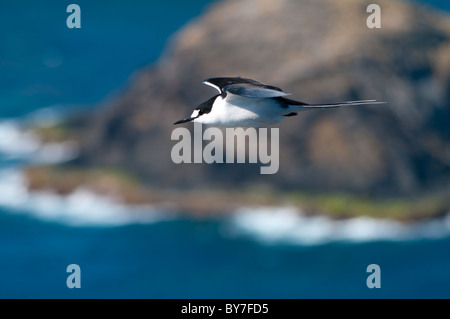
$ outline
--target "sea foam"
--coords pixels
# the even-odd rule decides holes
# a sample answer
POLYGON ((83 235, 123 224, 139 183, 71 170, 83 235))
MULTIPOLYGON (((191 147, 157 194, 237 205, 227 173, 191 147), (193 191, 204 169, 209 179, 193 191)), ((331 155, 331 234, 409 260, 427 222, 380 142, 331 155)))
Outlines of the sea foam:
POLYGON ((171 213, 149 205, 126 205, 111 197, 96 194, 87 188, 82 187, 78 188, 73 192, 67 195, 61 195, 48 191, 29 191, 27 185, 26 179, 20 170, 14 169, 0 170, 0 207, 9 212, 27 214, 42 220, 60 223, 71 226, 118 226, 131 224, 148 223, 153 223, 157 221, 167 220, 173 217, 171 213))
POLYGON ((149 205, 126 205, 115 198, 97 194, 85 187, 80 187, 68 195, 59 195, 49 190, 37 191, 29 191, 28 183, 22 171, 23 163, 44 164, 53 164, 65 162, 77 156, 77 148, 74 142, 48 143, 42 142, 38 135, 29 130, 25 130, 24 126, 32 124, 49 124, 49 118, 52 125, 58 118, 49 116, 50 109, 44 116, 40 113, 32 114, 25 121, 6 120, 0 121, 0 158, 9 165, 2 164, 6 168, 0 169, 0 207, 9 212, 22 213, 30 215, 43 220, 57 222, 73 226, 116 226, 137 223, 151 223, 173 217, 170 213, 149 205))
POLYGON ((67 161, 74 158, 78 153, 78 149, 76 143, 72 141, 68 141, 51 143, 45 143, 40 139, 38 135, 31 130, 26 130, 22 127, 23 123, 13 120, 4 120, 0 122, 0 155, 2 160, 10 161, 11 160, 18 160, 27 162, 31 161, 35 163, 53 164, 67 161))
MULTIPOLYGON (((434 219, 406 224, 394 220, 373 218, 364 216, 346 219, 336 220, 321 215, 313 216, 306 216, 298 209, 294 207, 242 207, 221 220, 233 234, 250 236, 261 242, 269 244, 283 243, 301 245, 312 245, 339 242, 401 241, 423 239, 437 239, 450 236, 450 214, 438 219, 434 219)), ((74 192, 67 195, 61 195, 46 191, 29 191, 26 179, 20 169, 2 169, 0 173, 0 207, 11 213, 27 214, 42 220, 60 223, 71 226, 117 226, 174 220, 178 214, 172 211, 149 205, 127 205, 111 197, 99 195, 84 187, 77 188, 74 192)))
POLYGON ((338 220, 334 220, 325 216, 305 216, 299 209, 292 207, 244 207, 235 212, 232 218, 232 224, 239 233, 251 235, 267 243, 283 243, 310 245, 334 242, 357 242, 380 241, 392 241, 442 238, 450 235, 450 213, 442 218, 405 224, 394 220, 373 218, 365 216, 338 220))

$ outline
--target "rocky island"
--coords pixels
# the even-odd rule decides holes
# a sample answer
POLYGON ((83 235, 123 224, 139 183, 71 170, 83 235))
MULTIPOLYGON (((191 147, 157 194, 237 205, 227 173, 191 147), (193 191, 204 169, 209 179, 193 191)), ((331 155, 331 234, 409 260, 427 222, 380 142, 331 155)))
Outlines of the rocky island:
POLYGON ((407 1, 385 1, 381 3, 381 29, 369 29, 366 24, 368 2, 356 0, 334 1, 330 0, 316 1, 229 0, 215 3, 201 16, 193 20, 173 36, 157 63, 136 71, 114 100, 105 101, 103 107, 93 113, 79 116, 55 127, 38 129, 46 139, 75 139, 81 149, 76 159, 62 165, 46 167, 29 167, 26 172, 31 189, 52 189, 61 194, 70 192, 80 185, 87 185, 97 192, 116 196, 129 203, 150 203, 198 214, 225 212, 240 205, 299 205, 311 214, 324 213, 340 218, 363 214, 407 220, 432 217, 450 211, 450 117, 450 15, 407 1), (375 98, 387 104, 306 112, 280 123, 280 170, 274 175, 259 175, 259 164, 174 164, 171 160, 173 122, 190 113, 195 106, 215 94, 214 90, 203 85, 202 80, 214 76, 242 76, 278 86, 291 93, 293 98, 310 103, 321 103, 375 98))

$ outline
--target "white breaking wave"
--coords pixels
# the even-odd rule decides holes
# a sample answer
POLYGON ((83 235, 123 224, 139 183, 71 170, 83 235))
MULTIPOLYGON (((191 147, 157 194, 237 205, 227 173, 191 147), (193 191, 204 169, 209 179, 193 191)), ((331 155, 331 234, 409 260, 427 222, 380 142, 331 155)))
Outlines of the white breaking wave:
POLYGON ((249 234, 267 243, 283 243, 310 245, 334 242, 363 242, 385 240, 391 241, 444 238, 450 235, 450 214, 442 218, 406 224, 391 220, 366 217, 359 217, 340 220, 334 220, 324 216, 304 216, 298 209, 291 207, 283 207, 265 208, 248 207, 237 210, 232 218, 232 224, 240 234, 249 234))
POLYGON ((69 141, 58 143, 44 143, 40 140, 39 136, 30 130, 24 130, 19 122, 12 120, 4 120, 0 122, 0 154, 2 159, 7 160, 30 160, 36 163, 41 163, 52 164, 64 162, 74 158, 78 153, 78 149, 76 143, 69 141))
MULTIPOLYGON (((58 222, 73 226, 113 226, 137 223, 151 223, 173 217, 170 213, 153 207, 149 205, 126 205, 110 197, 98 195, 84 187, 80 187, 70 194, 64 196, 48 191, 29 191, 26 178, 19 167, 0 170, 0 207, 5 208, 11 212, 28 214, 43 220, 58 222)), ((55 124, 58 119, 56 115, 52 117, 48 114, 49 110, 43 114, 36 113, 25 121, 4 120, 0 122, 0 155, 2 160, 19 160, 19 162, 31 162, 35 164, 53 164, 65 162, 75 157, 78 152, 77 147, 73 142, 49 143, 43 143, 35 133, 23 129, 23 123, 55 124)))
POLYGON ((173 217, 170 213, 153 207, 149 205, 126 205, 117 201, 112 198, 95 194, 91 191, 85 188, 80 188, 68 195, 60 195, 49 192, 42 191, 36 192, 30 192, 27 187, 26 179, 20 171, 16 170, 2 170, 0 173, 0 207, 5 208, 10 212, 18 213, 29 214, 42 220, 57 222, 72 226, 117 226, 130 224, 149 223, 170 219, 173 217))
MULTIPOLYGON (((265 243, 282 243, 306 245, 315 245, 333 242, 364 242, 384 240, 392 241, 426 239, 438 239, 450 236, 450 214, 442 218, 407 224, 392 220, 361 217, 339 220, 334 220, 324 216, 305 216, 295 207, 244 207, 237 210, 226 220, 227 224, 235 234, 244 235, 249 235, 265 243)), ((57 222, 72 226, 117 226, 133 224, 145 224, 171 220, 177 216, 174 212, 149 205, 126 205, 112 198, 98 195, 86 188, 79 188, 69 195, 60 195, 47 191, 29 192, 26 179, 18 169, 0 170, 0 208, 5 208, 9 213, 27 214, 46 221, 57 222)))

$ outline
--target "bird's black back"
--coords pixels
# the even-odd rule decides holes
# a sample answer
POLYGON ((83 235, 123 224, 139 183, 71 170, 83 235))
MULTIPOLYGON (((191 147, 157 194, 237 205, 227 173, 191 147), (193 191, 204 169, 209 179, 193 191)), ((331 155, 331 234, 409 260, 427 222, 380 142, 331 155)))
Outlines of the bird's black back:
POLYGON ((275 90, 282 92, 282 89, 279 88, 274 86, 268 85, 265 84, 258 81, 246 78, 236 77, 217 77, 215 78, 210 78, 203 81, 204 82, 208 82, 216 86, 223 92, 224 88, 230 85, 237 84, 248 84, 259 87, 268 89, 275 90))

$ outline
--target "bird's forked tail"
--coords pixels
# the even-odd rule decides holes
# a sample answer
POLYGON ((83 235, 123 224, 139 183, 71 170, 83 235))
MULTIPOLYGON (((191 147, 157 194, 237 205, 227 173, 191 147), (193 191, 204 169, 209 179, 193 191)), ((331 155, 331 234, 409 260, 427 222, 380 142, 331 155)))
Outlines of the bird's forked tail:
POLYGON ((359 105, 364 105, 383 104, 387 102, 379 102, 375 100, 364 100, 350 101, 334 103, 326 104, 308 104, 303 102, 292 100, 285 98, 284 99, 286 104, 290 106, 296 106, 299 110, 314 109, 320 108, 323 109, 328 108, 332 108, 344 106, 359 105))

